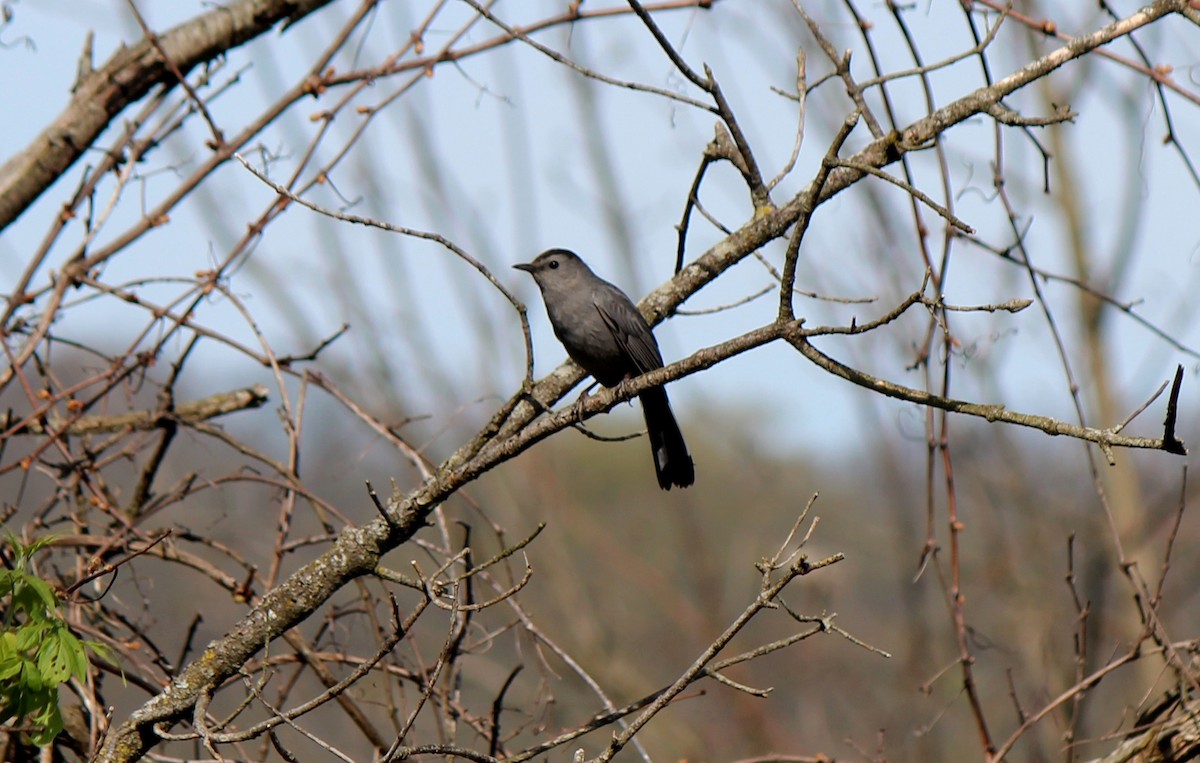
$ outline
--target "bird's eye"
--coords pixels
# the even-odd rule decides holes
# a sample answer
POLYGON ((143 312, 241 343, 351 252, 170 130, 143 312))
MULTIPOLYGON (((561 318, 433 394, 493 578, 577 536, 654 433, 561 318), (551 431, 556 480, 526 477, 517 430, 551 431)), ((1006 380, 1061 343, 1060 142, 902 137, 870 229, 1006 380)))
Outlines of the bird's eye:
POLYGON ((557 269, 559 266, 559 261, 557 260, 551 260, 547 266, 551 269, 557 269))

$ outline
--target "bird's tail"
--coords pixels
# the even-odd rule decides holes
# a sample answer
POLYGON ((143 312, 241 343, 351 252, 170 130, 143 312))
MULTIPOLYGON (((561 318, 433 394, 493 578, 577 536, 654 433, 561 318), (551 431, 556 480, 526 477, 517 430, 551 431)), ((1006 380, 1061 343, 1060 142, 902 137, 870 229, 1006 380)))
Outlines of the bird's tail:
POLYGON ((643 391, 640 396, 659 485, 663 490, 670 490, 672 486, 685 487, 692 485, 695 479, 694 466, 682 434, 671 409, 666 391, 661 386, 643 391))

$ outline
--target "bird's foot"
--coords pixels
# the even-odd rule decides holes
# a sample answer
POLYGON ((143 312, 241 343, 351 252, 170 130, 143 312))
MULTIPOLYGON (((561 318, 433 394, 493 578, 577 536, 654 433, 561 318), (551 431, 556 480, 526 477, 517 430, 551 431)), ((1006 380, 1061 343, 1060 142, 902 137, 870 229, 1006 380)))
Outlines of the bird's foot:
POLYGON ((633 384, 634 376, 627 376, 618 382, 615 388, 615 392, 618 396, 625 397, 632 397, 631 392, 633 384))
POLYGON ((575 420, 581 423, 583 421, 584 413, 584 407, 588 399, 591 397, 586 389, 585 389, 573 404, 571 409, 575 420))

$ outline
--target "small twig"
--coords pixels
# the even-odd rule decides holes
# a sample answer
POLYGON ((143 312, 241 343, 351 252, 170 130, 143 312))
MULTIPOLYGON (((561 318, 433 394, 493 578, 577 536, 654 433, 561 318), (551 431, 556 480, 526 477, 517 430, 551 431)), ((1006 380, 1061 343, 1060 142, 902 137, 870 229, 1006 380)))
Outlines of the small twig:
POLYGON ((797 552, 805 546, 819 522, 819 517, 815 517, 809 529, 795 550, 785 559, 781 560, 788 547, 792 542, 800 528, 807 518, 811 509, 820 495, 819 490, 811 496, 773 557, 758 566, 759 571, 765 574, 766 572, 779 569, 786 565, 791 563, 797 552))
POLYGON ((952 213, 949 209, 935 201, 922 191, 909 183, 879 169, 867 164, 851 160, 837 159, 836 166, 844 167, 868 174, 886 181, 900 188, 923 203, 945 219, 955 228, 966 234, 974 234, 974 229, 952 213))
MULTIPOLYGON (((205 104, 174 60, 168 53, 158 35, 151 30, 136 5, 135 0, 127 0, 127 4, 144 35, 182 87, 211 130, 213 137, 210 147, 215 150, 225 145, 225 138, 205 104)), ((89 42, 85 50, 89 59, 91 55, 90 36, 89 42)))
POLYGON ((1062 105, 1056 106, 1054 115, 1046 117, 1026 117, 998 102, 989 106, 986 112, 1000 123, 1010 126, 1048 126, 1065 122, 1073 122, 1078 114, 1071 111, 1069 107, 1062 105))
POLYGON ((1151 599, 1151 605, 1156 607, 1162 596, 1162 592, 1166 577, 1169 570, 1172 551, 1176 542, 1186 506, 1187 486, 1187 465, 1185 464, 1182 470, 1182 475, 1179 501, 1172 527, 1168 537, 1159 576, 1154 595, 1151 599))
POLYGON ((675 315, 686 316, 695 316, 713 314, 723 312, 749 303, 774 291, 775 285, 768 285, 749 295, 732 302, 709 308, 705 308, 688 310, 680 309, 675 311, 675 315))
POLYGON ((764 698, 769 696, 774 691, 774 687, 768 687, 764 689, 760 689, 752 687, 736 682, 724 675, 710 668, 706 668, 701 671, 701 675, 711 678, 717 682, 736 690, 750 695, 764 698))
POLYGON ((779 320, 794 319, 794 285, 800 246, 811 220, 813 211, 831 172, 839 160, 838 154, 859 120, 860 112, 856 110, 844 119, 828 148, 816 175, 810 185, 812 192, 805 200, 806 209, 797 222, 790 236, 782 274, 780 278, 780 302, 778 312, 779 320))
POLYGON ((64 590, 64 595, 68 596, 90 581, 114 572, 122 565, 146 553, 172 535, 172 531, 168 528, 143 548, 132 551, 118 559, 104 565, 100 568, 85 575, 64 590))
POLYGON ((1024 310, 1033 304, 1033 300, 1016 298, 1003 302, 980 305, 973 305, 963 306, 946 304, 941 298, 934 300, 923 298, 919 302, 931 309, 962 312, 1002 312, 1017 313, 1024 310))
POLYGON ((452 583, 457 583, 475 575, 508 558, 517 552, 525 548, 546 528, 546 522, 539 522, 534 531, 521 541, 507 547, 497 554, 483 563, 476 565, 450 581, 452 583))
POLYGON ((678 234, 676 258, 674 273, 677 274, 681 271, 685 257, 687 233, 693 208, 699 207, 699 190, 708 167, 718 159, 714 139, 706 147, 689 191, 681 219, 676 228, 678 234))
POLYGON ((489 739, 489 756, 496 757, 501 751, 500 732, 500 716, 503 709, 503 701, 507 692, 523 668, 523 664, 518 664, 511 671, 498 692, 492 704, 491 717, 491 725, 489 739))
MULTIPOLYGON (((1156 391, 1145 401, 1132 412, 1119 424, 1112 428, 1113 433, 1118 433, 1121 431, 1139 415, 1147 409, 1150 405, 1154 403, 1167 387, 1170 381, 1164 381, 1156 391)), ((1164 431, 1168 422, 1164 420, 1164 431)), ((1167 439, 1164 434, 1164 441, 1167 439)))
POLYGON ((807 98, 808 90, 806 72, 806 54, 802 47, 797 53, 796 66, 796 92, 794 96, 789 93, 788 97, 796 100, 798 107, 798 122, 792 151, 785 165, 775 177, 767 183, 767 189, 772 190, 792 171, 798 158, 803 143, 805 132, 807 98))
POLYGON ((806 340, 810 330, 798 332, 787 340, 805 356, 824 369, 853 383, 889 396, 940 409, 979 417, 989 421, 1000 421, 1036 429, 1055 436, 1064 435, 1109 448, 1116 447, 1161 450, 1170 452, 1164 439, 1125 436, 1087 426, 1071 424, 1054 418, 1010 411, 1002 405, 971 403, 892 383, 842 364, 819 351, 806 340))
POLYGON ((809 562, 806 557, 801 557, 788 567, 784 575, 776 582, 760 592, 759 596, 711 643, 682 675, 635 718, 631 721, 626 729, 615 736, 608 746, 592 763, 604 763, 612 759, 634 736, 638 731, 664 708, 689 685, 742 629, 759 612, 772 606, 774 600, 793 579, 841 561, 844 557, 841 552, 816 562, 809 562))
POLYGON ((584 76, 608 84, 627 89, 656 95, 709 112, 717 113, 717 109, 713 106, 669 90, 639 83, 613 78, 578 64, 560 53, 534 40, 522 31, 505 23, 476 0, 462 0, 477 13, 491 22, 504 31, 509 37, 517 39, 533 48, 544 55, 584 76))

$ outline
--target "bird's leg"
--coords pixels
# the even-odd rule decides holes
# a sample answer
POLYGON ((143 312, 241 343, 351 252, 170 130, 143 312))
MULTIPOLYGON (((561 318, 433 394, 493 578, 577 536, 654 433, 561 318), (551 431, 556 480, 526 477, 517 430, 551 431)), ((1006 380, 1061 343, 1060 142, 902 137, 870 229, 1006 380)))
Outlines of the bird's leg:
MULTIPOLYGON (((619 381, 615 388, 616 394, 620 396, 625 396, 629 395, 633 380, 637 377, 633 374, 628 374, 619 381)), ((632 403, 632 400, 628 401, 632 403)))
POLYGON ((577 421, 582 422, 584 411, 584 405, 590 396, 589 393, 597 384, 594 380, 591 384, 584 388, 579 397, 572 406, 574 416, 577 421))

